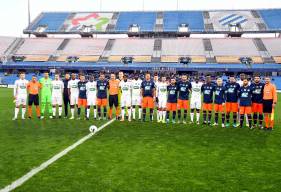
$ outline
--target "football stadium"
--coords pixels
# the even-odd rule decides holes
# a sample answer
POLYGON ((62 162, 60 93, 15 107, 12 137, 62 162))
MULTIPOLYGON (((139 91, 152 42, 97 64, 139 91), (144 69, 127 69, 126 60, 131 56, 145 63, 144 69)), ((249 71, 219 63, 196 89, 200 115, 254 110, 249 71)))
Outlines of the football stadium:
MULTIPOLYGON (((32 16, 32 1, 28 1, 24 10, 28 16, 28 23, 23 29, 13 25, 21 32, 2 35, 4 29, 0 30, 0 165, 0 192, 17 191, 31 192, 66 191, 88 191, 107 192, 118 191, 127 192, 182 191, 220 191, 279 192, 281 188, 281 119, 278 115, 281 111, 280 94, 281 86, 281 3, 267 7, 250 5, 246 8, 240 5, 223 9, 214 4, 211 8, 192 9, 192 6, 201 2, 190 1, 191 7, 183 6, 183 1, 177 0, 175 9, 171 8, 164 0, 159 9, 145 8, 147 1, 138 2, 144 7, 131 8, 135 2, 120 0, 120 4, 127 2, 127 10, 114 8, 114 1, 108 1, 108 9, 102 9, 102 1, 99 2, 99 11, 77 10, 70 10, 66 4, 61 11, 57 11, 55 3, 51 0, 49 8, 42 6, 32 16)), ((157 2, 148 2, 155 7, 157 2)), ((20 0, 12 0, 11 5, 20 0)), ((3 22, 11 22, 2 17, 3 22)))

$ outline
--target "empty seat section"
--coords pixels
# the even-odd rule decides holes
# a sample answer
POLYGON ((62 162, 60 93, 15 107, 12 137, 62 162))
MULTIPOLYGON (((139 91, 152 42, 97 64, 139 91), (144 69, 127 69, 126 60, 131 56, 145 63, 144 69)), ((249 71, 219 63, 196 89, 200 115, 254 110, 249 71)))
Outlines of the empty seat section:
POLYGON ((140 31, 153 31, 156 20, 156 12, 121 12, 117 21, 115 30, 118 31, 128 31, 130 25, 134 24, 138 24, 140 28, 140 31))
POLYGON ((270 55, 274 57, 281 57, 281 39, 279 38, 266 38, 262 39, 262 41, 270 55))
POLYGON ((260 23, 260 19, 254 17, 251 11, 247 10, 244 11, 240 10, 235 10, 237 11, 231 10, 227 10, 229 11, 210 11, 208 12, 210 17, 209 22, 210 23, 212 23, 212 25, 215 31, 230 31, 230 25, 240 25, 242 31, 259 31, 259 29, 257 23, 260 23))
POLYGON ((15 39, 16 38, 8 37, 0 37, 0 56, 4 54, 5 52, 13 42, 15 39))
POLYGON ((150 62, 151 60, 152 52, 153 54, 154 39, 116 39, 111 51, 111 56, 109 57, 109 61, 120 61, 120 59, 124 56, 131 56, 135 58, 135 62, 150 62))
POLYGON ((100 56, 102 53, 107 43, 108 39, 71 39, 63 50, 60 51, 61 56, 62 55, 75 56, 100 56))
POLYGON ((252 40, 253 39, 211 39, 214 55, 215 56, 218 63, 240 63, 239 58, 242 57, 260 57, 259 53, 255 45, 252 40))
POLYGON ((202 39, 164 39, 163 38, 162 43, 161 62, 178 62, 179 57, 186 56, 190 57, 192 60, 192 62, 206 62, 204 47, 202 39))
POLYGON ((173 11, 175 12, 164 12, 163 25, 164 31, 168 32, 171 31, 178 31, 178 26, 181 24, 188 24, 189 26, 189 30, 192 31, 203 31, 204 29, 204 24, 203 15, 202 11, 190 11, 184 12, 178 11, 180 12, 173 11))
POLYGON ((259 12, 262 18, 267 26, 270 30, 280 30, 281 28, 281 9, 274 9, 272 10, 260 10, 259 12))
POLYGON ((25 59, 23 60, 25 61, 29 61, 40 62, 44 62, 48 61, 49 57, 48 55, 27 55, 25 59))
POLYGON ((16 53, 16 55, 23 55, 27 57, 28 56, 34 56, 38 55, 41 56, 46 55, 44 56, 49 56, 54 53, 61 43, 62 43, 63 39, 49 39, 39 38, 35 38, 33 39, 25 39, 24 43, 23 44, 16 53))
POLYGON ((33 25, 32 30, 36 30, 39 26, 46 25, 47 27, 46 31, 48 32, 52 32, 59 31, 60 27, 62 26, 64 22, 68 17, 71 14, 69 13, 43 13, 42 17, 40 18, 38 22, 33 25))
POLYGON ((97 62, 99 60, 100 56, 79 56, 79 61, 82 62, 97 62))

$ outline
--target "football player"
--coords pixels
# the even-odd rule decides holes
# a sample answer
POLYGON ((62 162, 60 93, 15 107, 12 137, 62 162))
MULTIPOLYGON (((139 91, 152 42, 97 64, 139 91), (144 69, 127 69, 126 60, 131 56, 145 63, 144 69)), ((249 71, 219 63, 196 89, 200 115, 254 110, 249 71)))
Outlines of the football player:
POLYGON ((212 112, 213 96, 214 86, 212 84, 211 80, 211 76, 206 76, 206 83, 204 83, 201 90, 202 90, 203 96, 203 123, 205 124, 209 124, 210 126, 211 122, 212 112))
POLYGON ((165 123, 166 115, 167 96, 167 87, 168 85, 166 81, 166 77, 164 76, 161 77, 161 82, 159 82, 157 87, 156 90, 156 96, 158 99, 158 117, 157 121, 160 122, 165 123))
POLYGON ((62 106, 63 100, 62 96, 64 89, 64 83, 60 80, 59 75, 59 74, 55 74, 55 78, 52 82, 52 102, 53 110, 52 108, 53 114, 53 118, 57 117, 56 116, 56 109, 58 105, 59 111, 59 118, 61 118, 62 114, 62 106))
POLYGON ((183 119, 182 123, 186 124, 187 115, 189 107, 189 95, 191 87, 191 83, 188 80, 188 78, 186 74, 183 74, 181 77, 181 81, 177 83, 178 89, 178 94, 179 92, 178 99, 178 107, 177 105, 178 111, 178 119, 179 123, 182 115, 181 113, 183 109, 184 114, 182 119, 183 119))
POLYGON ((136 109, 138 106, 138 110, 139 120, 141 120, 142 111, 142 107, 141 102, 142 102, 141 97, 141 87, 142 81, 136 73, 134 76, 134 79, 132 81, 132 112, 133 120, 137 119, 136 118, 136 109))
POLYGON ((145 76, 145 80, 142 82, 141 87, 141 94, 143 98, 142 100, 142 104, 143 112, 142 110, 143 121, 145 121, 146 115, 146 110, 149 109, 149 111, 150 121, 154 120, 152 119, 154 106, 155 96, 155 83, 151 80, 151 76, 150 73, 147 72, 145 76))
POLYGON ((131 108, 132 94, 132 86, 131 82, 129 82, 127 78, 128 78, 127 75, 124 75, 122 80, 119 85, 121 92, 121 110, 122 108, 121 116, 121 120, 119 121, 124 121, 125 119, 125 110, 127 107, 128 115, 128 121, 131 121, 131 108))
POLYGON ((19 79, 15 81, 14 90, 14 100, 16 105, 15 110, 15 112, 13 120, 16 120, 18 116, 20 106, 21 108, 22 106, 22 119, 25 119, 26 106, 27 98, 27 88, 28 82, 25 78, 25 73, 23 72, 22 71, 19 75, 19 79))
POLYGON ((243 85, 244 86, 240 87, 238 94, 239 99, 239 103, 240 109, 239 107, 240 121, 240 126, 243 127, 244 117, 246 115, 247 115, 249 122, 249 126, 251 130, 252 128, 252 107, 251 109, 252 101, 252 88, 253 87, 249 86, 248 81, 249 80, 245 79, 243 81, 243 85))
POLYGON ((79 80, 77 78, 76 80, 76 75, 77 74, 73 73, 71 75, 71 80, 68 81, 68 94, 70 98, 71 117, 70 118, 70 119, 74 119, 75 105, 77 108, 78 104, 78 99, 79 93, 78 84, 79 80))
POLYGON ((237 124, 238 106, 238 92, 240 88, 240 86, 236 81, 234 76, 230 76, 229 78, 229 82, 225 85, 226 91, 226 127, 229 127, 230 117, 230 113, 233 113, 233 127, 235 128, 239 125, 237 124))
POLYGON ((105 79, 105 75, 102 71, 100 74, 99 80, 97 82, 97 100, 98 112, 99 120, 101 120, 101 115, 102 109, 103 107, 103 119, 105 120, 107 119, 106 114, 107 116, 107 92, 109 84, 107 80, 105 79))
POLYGON ((199 81, 199 77, 195 77, 195 79, 191 84, 191 94, 190 105, 191 111, 190 115, 191 119, 191 123, 195 122, 194 121, 194 114, 196 110, 196 121, 199 126, 200 122, 200 118, 201 102, 201 90, 203 83, 199 81))
POLYGON ((256 126, 260 128, 261 129, 263 129, 263 93, 264 85, 265 84, 261 83, 261 79, 259 75, 254 75, 254 82, 251 84, 253 92, 252 95, 252 103, 253 121, 253 126, 256 126))
POLYGON ((91 118, 90 117, 90 109, 92 105, 94 109, 94 119, 98 118, 97 117, 97 109, 96 105, 97 99, 97 83, 98 82, 94 81, 94 76, 90 76, 89 80, 86 84, 87 100, 87 119, 91 118))
POLYGON ((178 92, 178 88, 176 84, 176 80, 175 77, 172 77, 170 83, 167 87, 168 96, 167 103, 167 111, 166 120, 167 124, 169 121, 169 117, 171 112, 172 112, 172 123, 176 123, 176 118, 177 106, 178 92))
POLYGON ((215 121, 213 125, 213 126, 217 126, 218 125, 219 113, 221 113, 222 122, 222 126, 224 129, 225 125, 225 87, 223 86, 223 82, 221 78, 218 78, 217 81, 217 83, 214 89, 215 94, 214 99, 214 105, 215 117, 215 121))

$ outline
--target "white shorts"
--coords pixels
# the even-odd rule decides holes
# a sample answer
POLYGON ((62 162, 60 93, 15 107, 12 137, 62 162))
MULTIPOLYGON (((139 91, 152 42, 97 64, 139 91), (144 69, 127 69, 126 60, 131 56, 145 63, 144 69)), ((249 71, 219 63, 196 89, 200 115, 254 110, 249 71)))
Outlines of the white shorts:
POLYGON ((70 105, 78 105, 78 95, 71 95, 70 98, 70 105))
POLYGON ((16 106, 25 105, 26 105, 27 101, 27 94, 22 94, 24 95, 18 95, 16 99, 16 100, 15 104, 16 102, 16 106))
POLYGON ((190 104, 190 108, 193 109, 201 109, 202 102, 201 104, 201 98, 200 100, 198 99, 192 99, 191 97, 190 104))
POLYGON ((95 106, 97 101, 96 100, 96 96, 87 96, 87 105, 90 106, 95 106))
POLYGON ((61 95, 52 95, 52 105, 62 105, 63 100, 61 95))
POLYGON ((142 101, 141 97, 132 97, 132 105, 135 106, 133 105, 137 106, 141 106, 142 102, 142 101))
POLYGON ((131 97, 126 97, 122 98, 121 96, 121 107, 131 107, 131 102, 132 104, 131 100, 131 97))
POLYGON ((158 104, 158 108, 166 108, 167 102, 167 98, 157 98, 159 99, 158 104))

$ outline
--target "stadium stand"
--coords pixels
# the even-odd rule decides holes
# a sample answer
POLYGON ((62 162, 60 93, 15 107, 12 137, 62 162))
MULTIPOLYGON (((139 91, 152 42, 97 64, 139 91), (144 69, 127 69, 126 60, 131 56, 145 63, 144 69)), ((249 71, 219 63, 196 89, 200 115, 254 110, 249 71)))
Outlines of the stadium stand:
POLYGON ((269 53, 273 58, 276 63, 281 63, 281 39, 279 38, 267 38, 269 39, 264 39, 262 40, 265 46, 269 53))
POLYGON ((200 11, 191 11, 187 12, 179 11, 178 12, 174 11, 175 12, 164 12, 163 20, 164 30, 166 32, 174 32, 178 31, 178 28, 180 24, 187 24, 190 31, 204 31, 204 26, 203 13, 200 11))
POLYGON ((79 61, 88 62, 96 62, 102 54, 105 47, 107 43, 108 39, 68 39, 68 43, 63 47, 62 46, 60 51, 59 49, 56 54, 61 56, 56 60, 59 61, 65 61, 68 56, 75 56, 79 57, 79 61))
POLYGON ((246 10, 194 11, 175 11, 153 12, 90 12, 86 13, 82 12, 70 13, 72 12, 42 12, 23 32, 28 34, 53 33, 70 33, 82 33, 86 26, 91 26, 88 30, 89 33, 128 33, 131 25, 136 24, 140 29, 140 33, 146 32, 155 33, 173 33, 178 33, 178 26, 185 23, 188 27, 189 33, 208 33, 257 32, 281 32, 281 9, 265 9, 263 10, 246 10))
POLYGON ((272 9, 274 10, 260 10, 259 13, 260 13, 262 18, 267 26, 270 30, 280 30, 281 28, 281 9, 275 9, 277 10, 272 9))
POLYGON ((0 65, 2 69, 25 68, 29 68, 44 69, 58 67, 66 69, 77 69, 77 68, 90 70, 96 68, 108 69, 121 67, 130 70, 138 69, 142 67, 147 70, 159 68, 173 68, 173 70, 220 70, 239 71, 243 70, 252 71, 281 71, 281 66, 277 63, 281 63, 281 39, 279 38, 187 38, 128 38, 110 39, 88 38, 75 38, 71 39, 55 38, 17 38, 19 44, 7 55, 8 61, 0 65), (133 63, 125 66, 121 60, 124 57, 133 57, 133 63), (180 60, 181 56, 190 59, 186 66, 180 60), (16 56, 19 57, 25 56, 23 60, 16 60, 12 58, 16 56), (248 63, 243 62, 244 59, 250 59, 248 63))
POLYGON ((154 12, 122 12, 120 13, 117 21, 115 30, 117 31, 126 32, 129 30, 130 25, 137 24, 142 32, 149 31, 153 31, 156 20, 156 13, 154 12))
POLYGON ((260 55, 252 39, 211 39, 211 41, 213 49, 214 54, 218 63, 239 63, 239 59, 242 57, 250 57, 255 61, 258 63, 262 63, 262 58, 261 60, 260 55))
POLYGON ((193 63, 194 62, 205 63, 206 61, 204 48, 202 39, 164 39, 163 38, 162 43, 161 62, 178 62, 179 58, 179 57, 186 56, 190 57, 193 63))
POLYGON ((10 37, 0 37, 0 56, 5 54, 5 52, 16 38, 10 37))
POLYGON ((44 32, 51 32, 60 31, 61 27, 62 27, 64 22, 68 17, 71 14, 69 13, 59 13, 51 12, 49 13, 43 13, 38 16, 38 18, 28 27, 33 31, 39 32, 38 31, 39 29, 37 28, 42 27, 46 27, 46 28, 44 32))
POLYGON ((25 56, 25 61, 48 61, 49 57, 55 52, 61 43, 62 43, 63 39, 58 39, 52 38, 54 39, 36 38, 28 38, 27 40, 26 38, 23 44, 17 51, 15 54, 16 55, 25 56))
POLYGON ((109 59, 110 62, 120 62, 121 58, 125 56, 131 56, 133 57, 135 62, 150 62, 151 60, 153 50, 154 40, 155 39, 116 39, 111 51, 111 53, 109 59))

